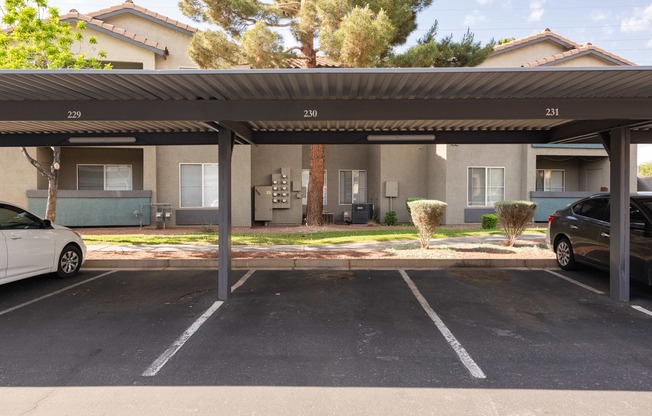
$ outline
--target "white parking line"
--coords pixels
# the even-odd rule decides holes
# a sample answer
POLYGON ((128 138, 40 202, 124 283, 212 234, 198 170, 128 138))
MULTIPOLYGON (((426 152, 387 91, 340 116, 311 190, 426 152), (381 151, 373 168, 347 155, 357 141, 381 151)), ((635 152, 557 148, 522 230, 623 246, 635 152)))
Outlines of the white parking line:
POLYGON ((588 290, 597 294, 604 294, 606 293, 599 290, 584 284, 572 279, 565 276, 559 273, 549 270, 544 270, 547 272, 553 275, 569 282, 583 288, 588 290))
MULTIPOLYGON (((147 377, 152 377, 158 374, 158 373, 167 363, 197 331, 219 308, 223 303, 223 301, 217 301, 205 312, 163 353, 142 373, 142 376, 147 377)), ((253 269, 247 272, 238 282, 231 287, 232 292, 243 285, 253 274, 257 270, 253 269)))
POLYGON ((634 305, 631 306, 631 307, 645 314, 652 316, 652 311, 649 310, 640 306, 634 305))
POLYGON ((114 270, 99 275, 89 279, 85 280, 48 294, 32 300, 2 311, 0 311, 0 316, 14 311, 21 308, 31 305, 40 301, 56 295, 71 289, 93 281, 108 275, 117 272, 114 270))
POLYGON ((461 361, 466 367, 474 378, 484 379, 487 377, 484 373, 471 357, 436 313, 430 306, 427 301, 420 292, 414 283, 404 270, 399 270, 399 272, 427 314, 431 319, 449 344, 458 356, 461 361))
POLYGON ((187 341, 203 324, 223 304, 223 301, 216 301, 213 305, 192 324, 165 352, 158 357, 142 375, 142 376, 149 377, 155 376, 160 370, 179 350, 187 341))
POLYGON ((243 285, 253 274, 256 270, 257 269, 253 269, 251 270, 250 270, 235 284, 234 284, 231 288, 232 293, 234 291, 243 285))

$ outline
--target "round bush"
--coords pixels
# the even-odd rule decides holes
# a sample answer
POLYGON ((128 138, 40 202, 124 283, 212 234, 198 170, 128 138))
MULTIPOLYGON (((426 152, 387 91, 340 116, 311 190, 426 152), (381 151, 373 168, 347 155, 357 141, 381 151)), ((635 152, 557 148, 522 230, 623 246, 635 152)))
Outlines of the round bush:
POLYGON ((482 229, 495 229, 497 226, 497 216, 494 214, 485 214, 481 216, 482 220, 482 229))
POLYGON ((419 237, 421 248, 425 249, 429 248, 429 241, 435 229, 439 225, 444 214, 447 206, 445 202, 434 200, 416 200, 408 203, 410 209, 412 220, 418 230, 419 237))
POLYGON ((528 223, 532 221, 537 205, 536 203, 529 201, 500 201, 495 203, 495 208, 497 217, 507 237, 507 246, 513 246, 517 237, 521 235, 528 223))

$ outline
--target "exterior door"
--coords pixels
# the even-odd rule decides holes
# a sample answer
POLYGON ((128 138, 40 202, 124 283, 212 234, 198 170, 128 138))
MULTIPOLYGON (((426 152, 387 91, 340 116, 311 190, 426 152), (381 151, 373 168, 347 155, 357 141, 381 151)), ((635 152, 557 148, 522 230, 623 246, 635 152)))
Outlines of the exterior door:
POLYGON ((586 191, 591 192, 600 192, 603 185, 604 187, 603 180, 603 169, 599 168, 599 169, 587 169, 586 191))

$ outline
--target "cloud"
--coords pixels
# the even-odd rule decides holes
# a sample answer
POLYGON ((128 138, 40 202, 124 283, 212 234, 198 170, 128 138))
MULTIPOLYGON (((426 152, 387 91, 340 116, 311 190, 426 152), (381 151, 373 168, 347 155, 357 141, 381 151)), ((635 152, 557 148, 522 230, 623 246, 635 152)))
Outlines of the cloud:
POLYGON ((651 39, 647 41, 645 45, 647 47, 652 48, 652 39, 651 39))
POLYGON ((508 10, 512 10, 513 4, 512 5, 512 0, 507 0, 503 2, 502 7, 504 9, 508 10))
POLYGON ((599 24, 608 23, 602 27, 601 32, 606 36, 611 36, 614 32, 614 28, 610 24, 611 20, 615 18, 609 11, 601 10, 592 10, 589 16, 591 20, 595 23, 599 24))
POLYGON ((652 23, 652 3, 644 9, 639 8, 635 8, 633 12, 630 16, 625 18, 621 20, 621 32, 639 32, 644 31, 649 28, 652 23))
POLYGON ((474 0, 480 5, 486 5, 491 3, 495 0, 474 0))
POLYGON ((590 13, 590 17, 592 21, 596 22, 600 22, 606 20, 610 17, 609 13, 603 10, 594 10, 590 13))
POLYGON ((473 26, 478 23, 480 23, 486 20, 486 16, 484 15, 479 11, 475 9, 472 13, 465 16, 464 23, 467 26, 473 26))
POLYGON ((545 11, 544 6, 547 0, 530 0, 530 14, 527 21, 534 22, 540 21, 545 11))

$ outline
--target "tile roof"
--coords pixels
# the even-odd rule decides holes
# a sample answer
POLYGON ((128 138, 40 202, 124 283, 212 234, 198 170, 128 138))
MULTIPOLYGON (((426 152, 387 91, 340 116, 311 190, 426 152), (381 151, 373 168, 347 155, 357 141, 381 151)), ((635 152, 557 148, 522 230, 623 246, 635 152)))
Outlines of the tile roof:
POLYGON ((102 20, 94 18, 89 15, 82 14, 73 9, 66 14, 60 17, 60 21, 76 21, 81 20, 94 27, 97 29, 105 31, 118 37, 122 37, 134 43, 140 44, 147 48, 155 50, 158 54, 167 55, 167 47, 158 42, 153 41, 147 38, 118 27, 107 23, 102 20))
MULTIPOLYGON (((317 67, 324 68, 337 68, 342 67, 340 63, 328 57, 319 55, 316 57, 317 63, 317 67)), ((292 57, 287 59, 286 62, 289 68, 296 68, 303 69, 307 68, 306 63, 306 58, 302 55, 295 55, 292 57)))
POLYGON ((127 0, 121 4, 89 13, 88 15, 95 18, 102 19, 109 16, 126 12, 136 12, 150 17, 162 22, 180 29, 194 33, 198 31, 197 28, 170 18, 137 5, 131 0, 127 0))
POLYGON ((544 40, 550 40, 568 48, 579 48, 581 45, 559 35, 553 32, 548 27, 543 31, 536 34, 499 45, 494 48, 494 53, 499 53, 525 46, 526 45, 544 40))
POLYGON ((623 58, 595 46, 591 44, 587 44, 578 48, 572 49, 568 51, 548 57, 524 64, 523 67, 549 66, 572 58, 590 54, 596 55, 602 58, 622 66, 634 66, 636 64, 623 58))
POLYGON ((592 54, 615 64, 623 66, 632 66, 636 64, 626 59, 595 46, 590 43, 582 45, 554 33, 551 29, 547 28, 543 31, 533 35, 495 46, 493 54, 499 54, 514 50, 544 41, 551 41, 558 44, 567 49, 567 50, 561 53, 531 61, 522 65, 524 67, 547 66, 587 54, 592 54))

